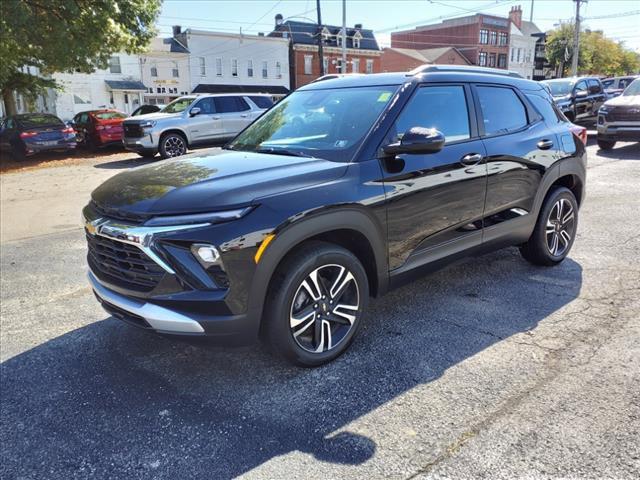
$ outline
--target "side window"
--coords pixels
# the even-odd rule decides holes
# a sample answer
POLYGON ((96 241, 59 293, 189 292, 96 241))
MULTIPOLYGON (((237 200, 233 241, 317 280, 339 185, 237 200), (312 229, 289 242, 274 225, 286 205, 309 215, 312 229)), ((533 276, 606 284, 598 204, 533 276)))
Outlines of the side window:
POLYGON ((586 81, 582 80, 578 82, 574 88, 574 91, 577 92, 587 91, 587 85, 586 81))
POLYGON ((6 127, 7 129, 11 129, 15 128, 15 123, 13 119, 14 118, 9 118, 6 122, 6 127))
POLYGON ((221 97, 216 97, 215 99, 216 109, 218 113, 228 113, 242 111, 250 109, 245 100, 238 97, 232 96, 223 96, 221 97))
POLYGON ((522 102, 514 91, 510 88, 498 87, 478 86, 477 90, 481 108, 484 125, 485 134, 489 135, 502 134, 517 130, 526 126, 528 122, 526 110, 522 102))
POLYGON ((588 87, 589 93, 593 94, 597 94, 602 92, 602 89, 598 80, 594 79, 589 79, 588 82, 588 87))
POLYGON ((533 93, 529 94, 526 94, 527 99, 532 103, 535 108, 542 116, 548 125, 558 124, 561 120, 561 119, 557 114, 556 110, 553 105, 549 100, 538 95, 533 93))
POLYGON ((413 127, 435 128, 444 134, 447 143, 463 140, 470 138, 469 115, 463 86, 430 86, 419 88, 404 108, 397 119, 392 132, 394 136, 393 141, 399 140, 407 130, 413 127))
POLYGON ((86 113, 81 113, 79 117, 79 121, 78 123, 82 124, 86 124, 88 120, 88 114, 86 113))
POLYGON ((273 103, 270 98, 269 98, 265 96, 250 96, 249 98, 260 108, 270 108, 273 104, 273 103))
POLYGON ((608 79, 610 80, 604 80, 602 83, 604 88, 610 88, 613 86, 614 80, 612 79, 608 79))
POLYGON ((624 89, 635 79, 631 78, 624 78, 619 80, 618 88, 623 89, 624 89))
POLYGON ((197 107, 201 109, 201 113, 206 114, 212 114, 217 112, 216 107, 214 103, 214 98, 208 97, 210 98, 204 98, 199 101, 194 107, 197 107))

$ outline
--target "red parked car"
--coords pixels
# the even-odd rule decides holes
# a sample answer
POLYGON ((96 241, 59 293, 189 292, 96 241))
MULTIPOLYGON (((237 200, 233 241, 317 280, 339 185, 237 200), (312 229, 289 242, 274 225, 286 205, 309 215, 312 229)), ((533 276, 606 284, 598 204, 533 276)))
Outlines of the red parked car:
POLYGON ((73 119, 73 123, 79 145, 92 149, 115 144, 122 146, 122 142, 123 130, 122 123, 124 119, 128 118, 127 114, 114 110, 106 109, 78 113, 73 119))

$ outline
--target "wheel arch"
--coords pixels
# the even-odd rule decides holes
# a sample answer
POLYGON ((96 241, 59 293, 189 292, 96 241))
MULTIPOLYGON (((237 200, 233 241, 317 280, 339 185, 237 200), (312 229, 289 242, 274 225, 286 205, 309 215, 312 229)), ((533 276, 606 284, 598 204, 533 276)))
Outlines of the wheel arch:
POLYGON ((158 146, 159 147, 162 140, 165 136, 172 133, 181 135, 185 140, 186 143, 188 148, 190 145, 190 141, 188 136, 186 132, 183 130, 177 127, 170 127, 163 131, 162 132, 159 137, 158 146))
POLYGON ((276 231, 276 235, 266 249, 257 266, 251 285, 249 300, 249 315, 260 323, 267 294, 274 274, 286 257, 306 242, 313 240, 320 240, 339 245, 353 253, 361 262, 367 273, 370 291, 373 296, 379 296, 388 290, 388 268, 386 246, 384 231, 378 222, 361 209, 354 207, 316 214, 288 225, 276 231))

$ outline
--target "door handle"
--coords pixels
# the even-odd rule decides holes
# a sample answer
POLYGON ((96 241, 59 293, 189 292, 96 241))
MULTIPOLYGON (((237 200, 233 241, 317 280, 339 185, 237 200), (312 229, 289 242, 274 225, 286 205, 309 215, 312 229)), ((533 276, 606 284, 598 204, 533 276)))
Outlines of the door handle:
POLYGON ((483 160, 483 156, 481 154, 475 153, 471 153, 464 156, 460 159, 460 163, 465 166, 474 166, 481 162, 483 160))
POLYGON ((540 140, 537 144, 537 147, 542 150, 546 150, 550 149, 553 145, 553 141, 546 139, 542 139, 544 140, 540 140))
POLYGON ((247 118, 248 116, 248 114, 241 114, 242 119, 243 118, 247 118))
POLYGON ((213 116, 212 119, 214 120, 218 120, 222 117, 218 116, 213 116))

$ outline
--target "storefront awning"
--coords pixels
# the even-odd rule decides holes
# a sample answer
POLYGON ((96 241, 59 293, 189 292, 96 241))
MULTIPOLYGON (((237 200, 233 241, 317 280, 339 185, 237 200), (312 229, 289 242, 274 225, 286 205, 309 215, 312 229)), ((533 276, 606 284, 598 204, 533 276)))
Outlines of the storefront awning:
POLYGON ((146 91, 148 90, 141 81, 126 81, 104 80, 110 90, 125 91, 146 91))
POLYGON ((275 95, 286 95, 290 92, 286 87, 282 86, 254 85, 217 84, 216 84, 200 84, 195 87, 192 93, 242 93, 246 94, 259 93, 275 95))

